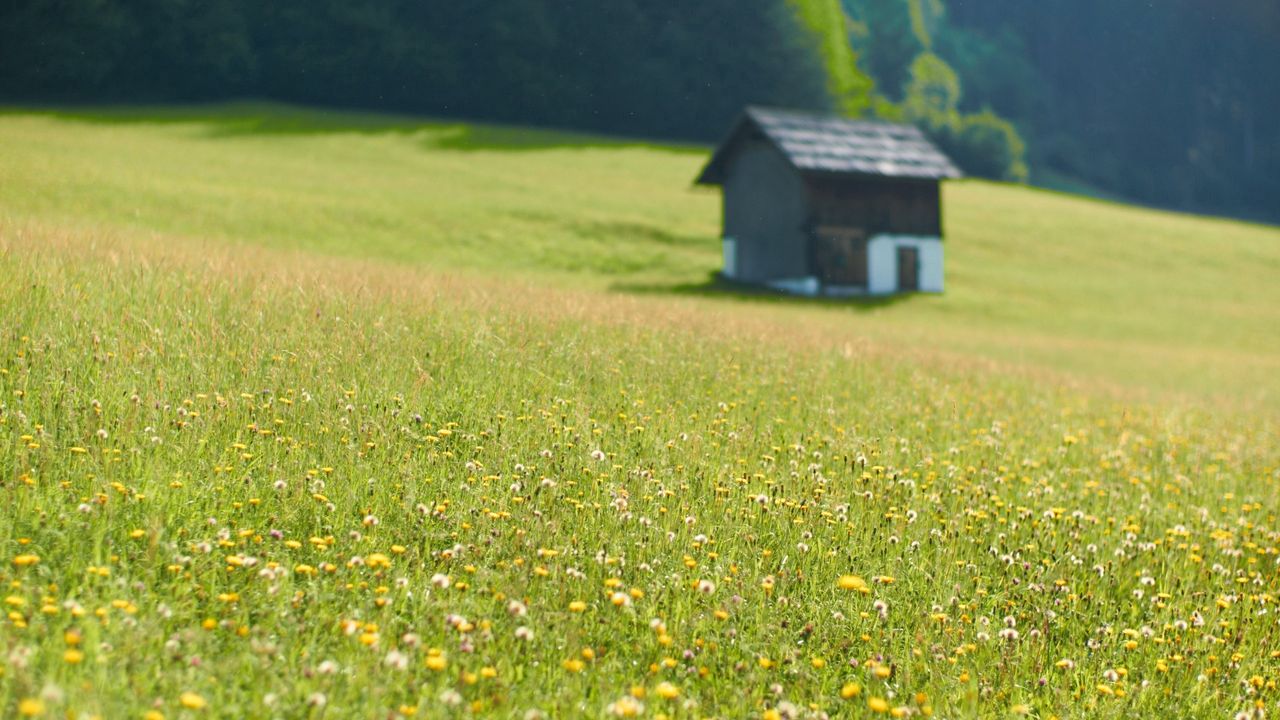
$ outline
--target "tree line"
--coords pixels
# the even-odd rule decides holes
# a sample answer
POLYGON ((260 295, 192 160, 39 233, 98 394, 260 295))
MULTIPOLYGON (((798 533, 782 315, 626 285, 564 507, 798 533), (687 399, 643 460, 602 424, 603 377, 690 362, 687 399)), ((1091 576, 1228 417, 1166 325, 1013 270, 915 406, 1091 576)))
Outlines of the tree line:
POLYGON ((641 0, 487 0, 481 4, 409 0, 0 0, 0 97, 12 101, 195 101, 252 96, 295 102, 560 126, 665 138, 710 139, 720 134, 745 102, 832 109, 820 46, 789 7, 775 0, 700 0, 694 3, 641 0))
POLYGON ((1081 189, 1166 206, 1280 220, 1280 83, 1271 78, 1280 61, 1280 6, 1272 0, 1035 0, 609 0, 489 0, 483 3, 386 0, 0 0, 0 102, 189 102, 253 96, 302 103, 565 127, 657 138, 714 141, 745 104, 773 105, 911 121, 922 127, 971 175, 1081 189))
POLYGON ((914 107, 925 123, 947 126, 943 114, 980 119, 993 129, 1002 119, 1024 144, 1032 182, 1088 190, 1160 206, 1280 221, 1280 123, 1280 84, 1274 76, 1280 65, 1280 5, 1273 0, 1035 0, 842 0, 853 21, 850 39, 884 99, 914 107))

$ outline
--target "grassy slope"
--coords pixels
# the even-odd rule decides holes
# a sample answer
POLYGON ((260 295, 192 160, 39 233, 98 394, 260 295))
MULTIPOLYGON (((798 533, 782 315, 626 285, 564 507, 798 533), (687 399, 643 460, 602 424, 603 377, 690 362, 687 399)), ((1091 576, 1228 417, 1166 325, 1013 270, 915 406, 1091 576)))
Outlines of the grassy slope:
POLYGON ((715 198, 684 190, 700 158, 694 153, 483 130, 469 134, 466 149, 441 150, 439 137, 467 132, 366 118, 318 129, 315 115, 248 123, 241 108, 214 120, 90 122, 15 114, 0 121, 0 277, 0 376, 0 497, 13 521, 0 524, 7 621, 0 625, 0 714, 41 695, 46 711, 140 717, 143 703, 182 718, 181 692, 197 693, 213 716, 312 716, 373 717, 477 712, 598 716, 632 687, 644 689, 649 713, 762 717, 788 703, 858 716, 873 713, 870 697, 942 716, 1220 716, 1272 695, 1247 695, 1243 682, 1279 680, 1272 656, 1278 546, 1276 419, 1268 406, 1208 412, 1182 400, 1135 403, 1089 386, 1169 388, 1182 382, 1193 399, 1248 391, 1233 370, 1267 388, 1276 354, 1266 323, 1274 291, 1261 276, 1277 252, 1271 230, 1132 210, 970 182, 949 188, 950 293, 870 308, 687 295, 715 263, 715 198), (1182 248, 1145 277, 1115 240, 1117 227, 1140 246, 1182 248), (836 587, 844 573, 875 579, 868 594, 836 587), (66 658, 66 630, 79 635, 83 658, 66 658), (1191 308, 1212 320, 1203 328, 1179 321, 1191 308), (1079 243, 1029 242, 1038 235, 1078 236, 1079 243), (428 667, 428 647, 444 651, 444 670, 428 667), (1089 272, 1044 273, 1053 259, 1089 272), (656 696, 660 681, 679 689, 676 701, 656 696), (1211 246, 1231 248, 1215 268, 1211 246), (1018 641, 996 635, 1012 621, 1018 641))
MULTIPOLYGON (((11 220, 33 219, 105 229, 156 231, 203 239, 431 264, 438 267, 539 275, 556 283, 699 294, 718 265, 718 195, 689 187, 705 152, 572 136, 356 115, 312 113, 259 106, 233 106, 202 112, 128 112, 54 116, 1 116, 0 211, 11 220)), ((1153 212, 1020 188, 965 181, 947 187, 948 294, 910 298, 885 307, 777 308, 782 314, 820 315, 867 338, 1052 370, 1121 386, 1228 396, 1275 407, 1280 397, 1280 320, 1280 232, 1272 228, 1153 212)))

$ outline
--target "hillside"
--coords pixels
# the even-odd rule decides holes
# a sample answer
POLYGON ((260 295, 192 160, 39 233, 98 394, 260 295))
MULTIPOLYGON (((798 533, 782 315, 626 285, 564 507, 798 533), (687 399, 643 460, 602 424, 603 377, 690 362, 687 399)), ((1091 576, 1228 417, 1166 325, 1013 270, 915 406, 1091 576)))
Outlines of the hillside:
POLYGON ((1280 229, 1148 211, 1015 187, 968 181, 949 185, 946 192, 948 294, 869 306, 782 304, 709 292, 709 275, 720 266, 718 194, 690 187, 707 150, 458 123, 431 123, 388 116, 307 112, 272 106, 235 105, 196 110, 2 115, 0 182, 7 188, 0 206, 9 223, 32 221, 115 232, 158 232, 202 242, 224 242, 429 265, 464 273, 511 273, 559 284, 669 296, 706 295, 710 307, 820 323, 842 337, 868 338, 891 346, 1008 363, 1011 367, 1064 373, 1075 380, 1264 403, 1274 408, 1280 399, 1280 306, 1280 229))
POLYGON ((159 112, 5 112, 0 121, 0 397, 0 583, 0 715, 38 717, 673 717, 1217 717, 1275 706, 1274 607, 1280 592, 1277 294, 1280 231, 978 182, 947 187, 948 293, 866 305, 733 295, 708 283, 718 258, 716 195, 689 188, 706 148, 264 106, 224 106, 159 112))

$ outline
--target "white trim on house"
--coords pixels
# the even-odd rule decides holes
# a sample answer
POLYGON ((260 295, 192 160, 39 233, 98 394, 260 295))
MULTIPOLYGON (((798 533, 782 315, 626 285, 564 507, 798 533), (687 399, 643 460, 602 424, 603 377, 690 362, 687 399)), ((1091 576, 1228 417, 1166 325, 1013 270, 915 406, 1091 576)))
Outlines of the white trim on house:
MULTIPOLYGON (((811 297, 821 295, 833 297, 882 296, 903 292, 899 285, 898 250, 902 248, 915 248, 917 252, 917 266, 918 278, 916 292, 941 293, 944 288, 944 252, 941 238, 934 236, 880 234, 871 237, 866 244, 868 286, 836 285, 823 286, 817 276, 780 278, 764 281, 765 286, 788 293, 811 297)), ((737 240, 731 237, 723 237, 724 266, 723 276, 729 279, 737 279, 737 240)))
POLYGON ((767 281, 766 285, 774 289, 793 294, 812 297, 818 295, 822 289, 818 278, 813 276, 805 276, 807 277, 778 279, 767 281))
POLYGON ((737 254, 737 242, 735 238, 726 236, 722 238, 723 260, 723 273, 724 277, 732 279, 738 277, 737 254))
POLYGON ((868 293, 874 295, 892 294, 899 291, 898 274, 898 248, 913 247, 918 250, 918 292, 943 293, 944 284, 943 243, 937 236, 925 236, 881 234, 873 236, 868 242, 867 248, 868 274, 868 293))

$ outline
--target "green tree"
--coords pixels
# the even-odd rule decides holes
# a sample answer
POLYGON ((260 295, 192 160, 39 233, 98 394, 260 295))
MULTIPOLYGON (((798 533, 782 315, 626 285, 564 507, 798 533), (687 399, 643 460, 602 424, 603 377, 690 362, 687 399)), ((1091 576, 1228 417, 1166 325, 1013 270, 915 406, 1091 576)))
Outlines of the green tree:
POLYGON ((866 113, 871 108, 874 82, 857 67, 857 55, 848 40, 848 18, 838 0, 787 0, 795 11, 802 25, 814 36, 827 77, 828 92, 836 109, 846 116, 858 117, 866 113))
POLYGON ((931 119, 940 121, 956 113, 961 95, 961 86, 959 77, 951 67, 938 56, 930 52, 925 52, 916 57, 910 68, 910 79, 905 92, 904 109, 908 117, 925 120, 931 119))
POLYGON ((933 53, 924 52, 912 63, 910 77, 902 110, 905 118, 918 124, 967 174, 994 179, 1021 182, 1027 181, 1029 174, 1025 157, 1026 145, 1014 125, 988 109, 978 114, 964 115, 959 112, 962 90, 959 77, 945 61, 933 53))
POLYGON ((906 0, 842 0, 850 19, 850 39, 881 94, 891 101, 901 100, 908 80, 911 63, 925 48, 914 31, 910 12, 906 0))

